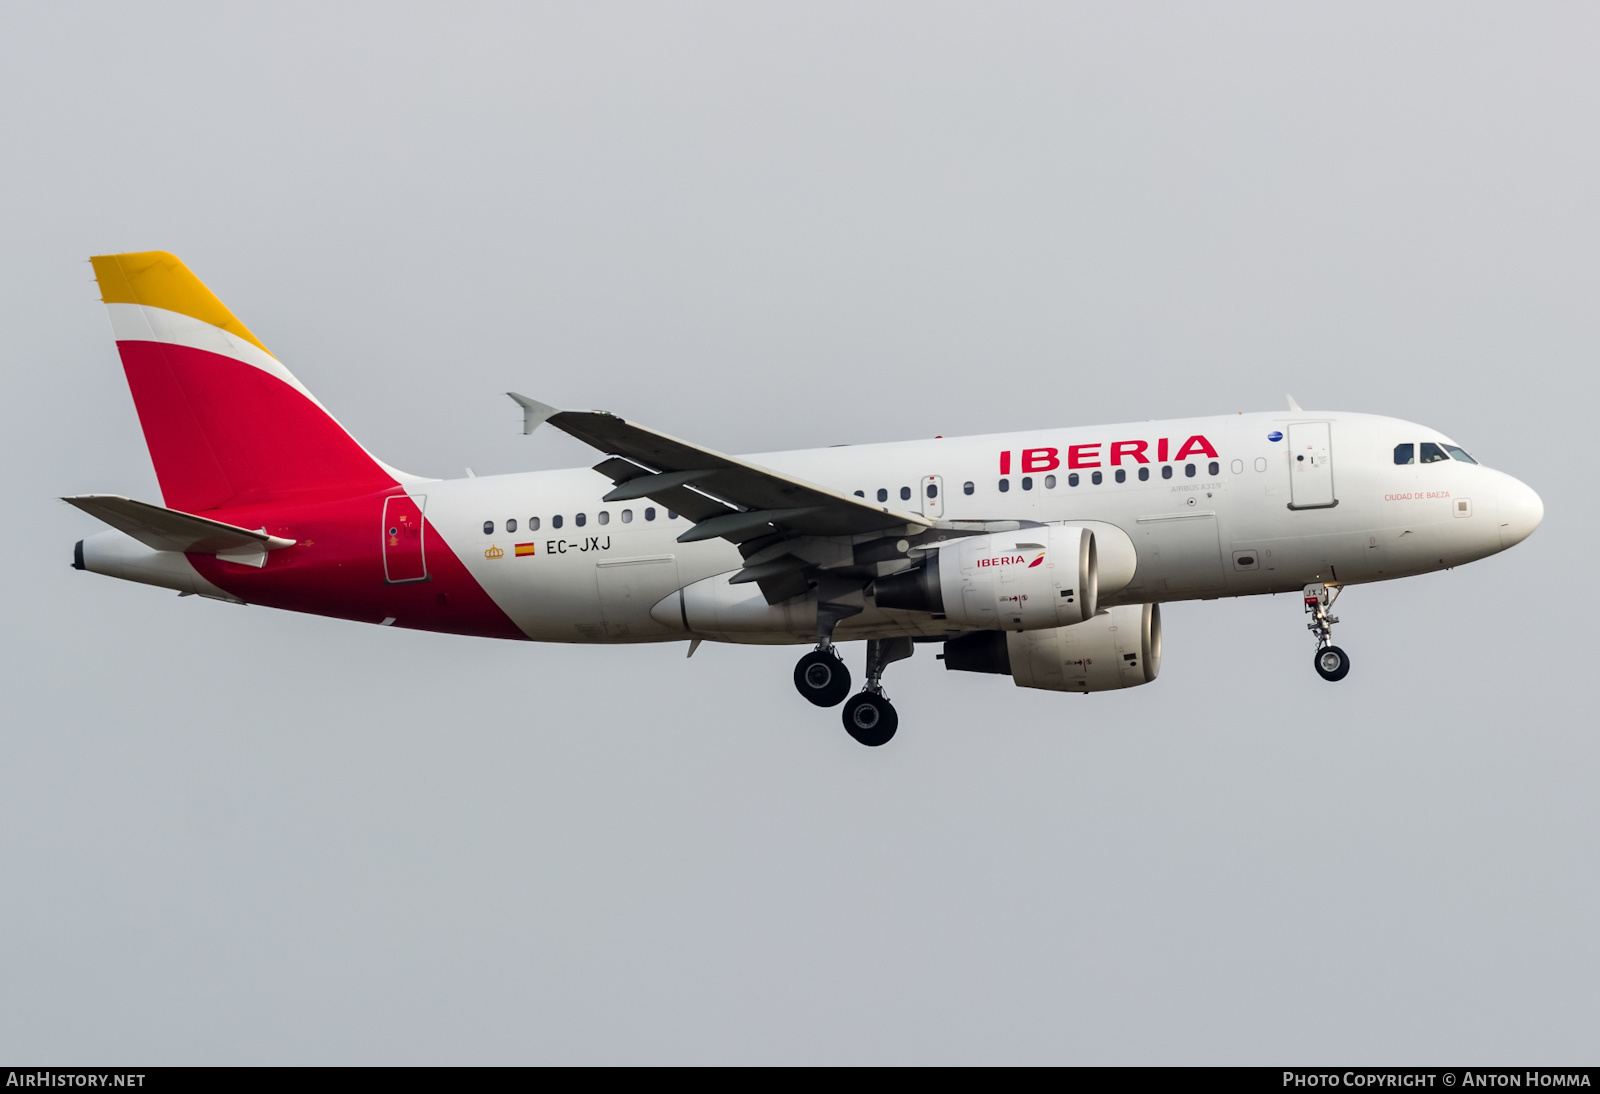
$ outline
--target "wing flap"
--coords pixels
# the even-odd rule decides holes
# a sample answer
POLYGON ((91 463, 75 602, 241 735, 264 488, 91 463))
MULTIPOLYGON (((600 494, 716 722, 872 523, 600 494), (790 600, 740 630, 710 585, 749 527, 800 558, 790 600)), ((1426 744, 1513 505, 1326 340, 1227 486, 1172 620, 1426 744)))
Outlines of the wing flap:
POLYGON ((728 517, 721 531, 694 536, 700 538, 724 537, 736 543, 768 533, 768 523, 815 537, 885 533, 908 525, 915 529, 931 527, 931 522, 921 516, 889 509, 678 439, 602 411, 560 411, 545 419, 552 425, 612 457, 594 468, 617 483, 616 500, 645 496, 698 523, 728 517), (732 519, 736 512, 773 514, 760 521, 732 519))
POLYGON ((614 456, 594 466, 594 470, 612 480, 619 487, 601 499, 607 501, 632 500, 642 498, 650 500, 697 523, 715 517, 737 511, 733 506, 681 485, 681 480, 674 482, 622 457, 614 456), (613 497, 618 491, 636 484, 644 485, 646 489, 628 494, 624 497, 613 497), (644 480, 656 480, 650 484, 644 480))

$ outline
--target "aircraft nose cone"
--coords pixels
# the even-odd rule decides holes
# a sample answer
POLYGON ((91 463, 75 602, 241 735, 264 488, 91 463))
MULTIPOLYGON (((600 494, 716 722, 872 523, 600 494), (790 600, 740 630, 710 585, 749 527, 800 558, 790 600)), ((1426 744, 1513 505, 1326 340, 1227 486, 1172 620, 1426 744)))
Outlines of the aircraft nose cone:
POLYGON ((1499 499, 1502 548, 1509 548, 1527 538, 1542 522, 1544 507, 1541 499, 1537 493, 1525 484, 1513 479, 1502 486, 1499 499))

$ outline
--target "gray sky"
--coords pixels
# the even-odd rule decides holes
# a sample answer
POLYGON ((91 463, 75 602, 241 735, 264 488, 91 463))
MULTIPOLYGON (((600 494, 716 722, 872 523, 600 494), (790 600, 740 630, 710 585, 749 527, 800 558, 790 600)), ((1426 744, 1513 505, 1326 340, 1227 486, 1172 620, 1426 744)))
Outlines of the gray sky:
POLYGON ((0 1059, 48 1062, 1566 1062, 1595 1059, 1600 1016, 1600 840, 1590 601, 1600 283, 1600 14, 1593 5, 345 5, 6 5, 0 17, 0 397, 10 590, 0 660, 0 1059), (568 648, 416 634, 189 599, 69 569, 71 543, 99 526, 53 498, 88 491, 160 498, 86 256, 144 248, 176 251, 381 459, 433 476, 576 465, 589 451, 549 431, 524 439, 507 388, 566 406, 607 408, 723 450, 747 451, 1281 407, 1285 390, 1306 406, 1393 414, 1431 424, 1543 494, 1545 526, 1516 550, 1457 571, 1348 591, 1336 635, 1355 667, 1338 687, 1317 680, 1299 605, 1288 596, 1169 606, 1161 679, 1123 694, 1061 696, 943 670, 926 647, 886 677, 903 722, 893 746, 868 752, 792 692, 793 648, 568 648))

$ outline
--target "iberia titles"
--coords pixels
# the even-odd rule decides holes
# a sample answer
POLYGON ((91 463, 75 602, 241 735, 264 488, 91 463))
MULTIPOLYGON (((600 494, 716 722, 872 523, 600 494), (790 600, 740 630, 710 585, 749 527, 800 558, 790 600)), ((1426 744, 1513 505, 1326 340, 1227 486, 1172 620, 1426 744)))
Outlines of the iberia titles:
MULTIPOLYGON (((1150 464, 1151 442, 1143 440, 1122 440, 1111 442, 1097 442, 1067 446, 1067 467, 1072 470, 1101 468, 1105 459, 1113 467, 1121 466, 1125 461, 1138 464, 1150 464)), ((1201 455, 1211 459, 1218 458, 1217 450, 1204 435, 1191 435, 1170 456, 1171 438, 1159 438, 1154 443, 1155 463, 1179 462, 1201 455)), ((1020 473, 1028 474, 1053 471, 1061 467, 1060 449, 1055 447, 1021 449, 1016 462, 1020 473)), ((1013 474, 1013 451, 1002 451, 999 455, 999 473, 1003 475, 1013 474)))

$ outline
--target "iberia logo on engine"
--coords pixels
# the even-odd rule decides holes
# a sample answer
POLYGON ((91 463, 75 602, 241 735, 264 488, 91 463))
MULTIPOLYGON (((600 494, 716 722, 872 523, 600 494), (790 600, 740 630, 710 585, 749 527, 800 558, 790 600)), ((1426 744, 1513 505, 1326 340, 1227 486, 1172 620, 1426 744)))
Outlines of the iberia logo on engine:
POLYGON ((1028 569, 1041 565, 1046 552, 1041 550, 1030 562, 1026 555, 1005 555, 982 557, 977 560, 976 564, 979 568, 1008 565, 1018 565, 1026 563, 1028 569))

